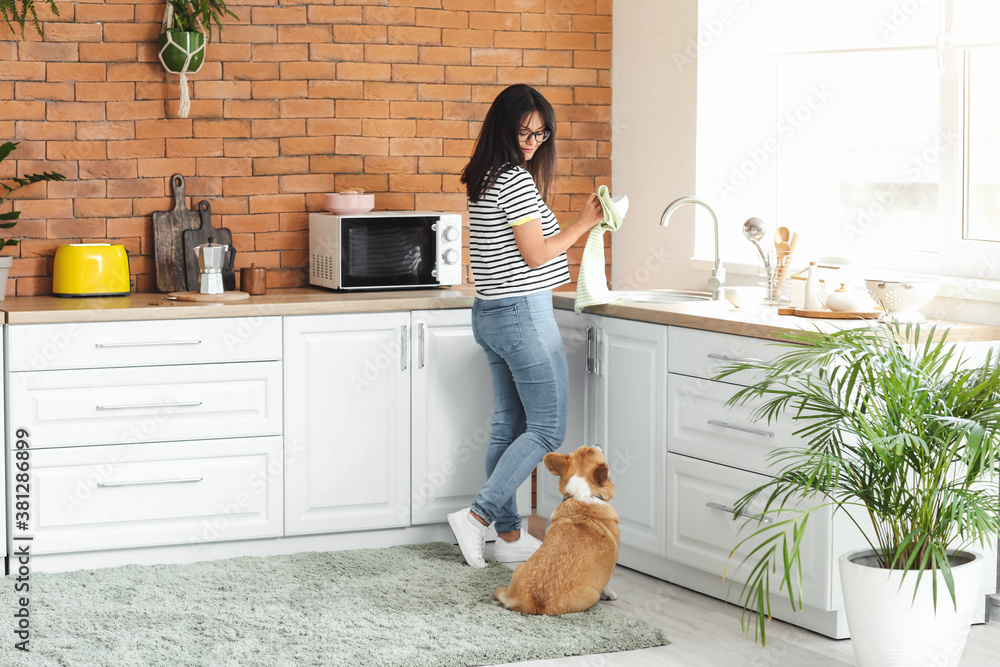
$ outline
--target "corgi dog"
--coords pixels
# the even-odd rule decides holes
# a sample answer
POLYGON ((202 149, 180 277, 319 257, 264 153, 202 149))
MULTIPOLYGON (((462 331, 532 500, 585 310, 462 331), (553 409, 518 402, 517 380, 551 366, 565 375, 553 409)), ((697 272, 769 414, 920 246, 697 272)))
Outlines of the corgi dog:
POLYGON ((583 446, 570 454, 548 453, 543 460, 545 467, 559 478, 558 488, 565 498, 552 514, 549 527, 541 545, 533 555, 515 569, 509 586, 497 588, 493 595, 508 609, 526 614, 555 615, 585 611, 602 599, 618 599, 608 586, 617 561, 620 543, 618 514, 608 502, 616 491, 609 477, 609 469, 601 449, 583 446))

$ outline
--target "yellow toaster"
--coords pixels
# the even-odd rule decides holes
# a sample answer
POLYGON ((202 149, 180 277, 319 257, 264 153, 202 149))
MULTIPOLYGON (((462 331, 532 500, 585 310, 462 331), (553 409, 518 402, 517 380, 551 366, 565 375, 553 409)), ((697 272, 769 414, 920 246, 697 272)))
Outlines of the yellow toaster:
POLYGON ((53 295, 60 297, 128 296, 131 290, 128 254, 122 244, 94 243, 92 244, 65 244, 58 247, 55 255, 53 269, 53 295))

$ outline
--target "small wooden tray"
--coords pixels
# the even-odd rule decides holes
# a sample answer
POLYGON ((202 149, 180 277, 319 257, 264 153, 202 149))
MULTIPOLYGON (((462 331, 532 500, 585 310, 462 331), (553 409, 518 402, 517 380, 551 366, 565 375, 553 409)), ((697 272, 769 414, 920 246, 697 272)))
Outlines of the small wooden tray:
POLYGON ((876 319, 882 315, 883 311, 865 311, 843 312, 836 312, 828 310, 806 310, 798 308, 778 308, 778 315, 788 315, 802 317, 828 319, 876 319))
POLYGON ((167 295, 167 298, 183 301, 222 302, 226 302, 239 301, 248 299, 250 295, 246 292, 238 291, 228 291, 221 294, 203 294, 199 292, 172 292, 167 295))

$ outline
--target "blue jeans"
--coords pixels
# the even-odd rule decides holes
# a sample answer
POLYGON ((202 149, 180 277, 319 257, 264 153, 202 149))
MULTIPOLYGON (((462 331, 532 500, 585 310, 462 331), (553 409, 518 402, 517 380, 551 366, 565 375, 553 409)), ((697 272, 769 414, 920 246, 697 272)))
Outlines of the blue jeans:
POLYGON ((567 363, 561 337, 553 315, 551 290, 528 295, 491 300, 476 299, 473 306, 472 322, 475 339, 484 348, 490 364, 493 385, 494 407, 491 436, 486 458, 487 481, 471 508, 476 515, 495 524, 496 532, 501 533, 520 530, 521 522, 516 503, 516 490, 529 477, 546 453, 555 451, 565 438, 568 388, 567 363))

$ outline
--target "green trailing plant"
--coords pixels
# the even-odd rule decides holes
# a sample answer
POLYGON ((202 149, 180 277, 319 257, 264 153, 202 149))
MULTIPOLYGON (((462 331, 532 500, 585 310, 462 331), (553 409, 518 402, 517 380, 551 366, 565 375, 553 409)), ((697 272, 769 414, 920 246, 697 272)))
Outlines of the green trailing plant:
POLYGON ((780 343, 790 349, 771 362, 744 361, 727 365, 720 380, 741 371, 756 373, 759 381, 734 393, 730 405, 753 405, 753 419, 773 421, 781 415, 792 416, 805 445, 776 450, 771 464, 778 469, 773 479, 744 496, 735 506, 737 518, 759 514, 760 503, 775 522, 765 525, 743 518, 755 531, 737 546, 755 545, 739 565, 750 569, 741 593, 741 626, 749 633, 749 617, 756 611, 755 637, 766 642, 765 623, 770 614, 771 579, 776 577, 794 609, 802 607, 800 546, 811 512, 823 507, 847 514, 864 535, 882 567, 903 570, 903 577, 930 574, 936 603, 938 594, 936 573, 940 573, 954 605, 955 597, 950 554, 973 545, 985 545, 1000 532, 997 487, 1000 463, 1000 357, 992 350, 976 363, 947 341, 947 331, 896 324, 833 332, 796 332, 780 343))
POLYGON ((167 0, 173 8, 173 17, 172 24, 169 28, 188 32, 197 30, 197 19, 201 19, 208 37, 210 38, 212 23, 216 25, 220 33, 223 29, 222 17, 227 15, 238 20, 238 16, 229 10, 224 0, 167 0))
MULTIPOLYGON (((5 190, 0 197, 0 209, 1 211, 9 196, 24 186, 43 181, 61 181, 66 179, 64 175, 54 172, 45 172, 38 174, 30 174, 20 178, 6 179, 14 182, 13 186, 0 180, 0 186, 5 190)), ((5 213, 0 213, 0 228, 5 229, 13 228, 17 223, 20 215, 20 211, 13 210, 5 213)), ((0 145, 0 164, 17 148, 18 142, 6 142, 0 145)), ((15 246, 19 244, 19 239, 0 239, 0 251, 9 246, 15 246)))
MULTIPOLYGON (((23 39, 26 24, 30 21, 40 36, 43 36, 43 31, 38 19, 35 0, 0 0, 0 16, 6 23, 11 32, 15 33, 14 24, 18 25, 23 39)), ((51 9, 55 15, 59 17, 59 12, 54 0, 43 0, 51 9)))

